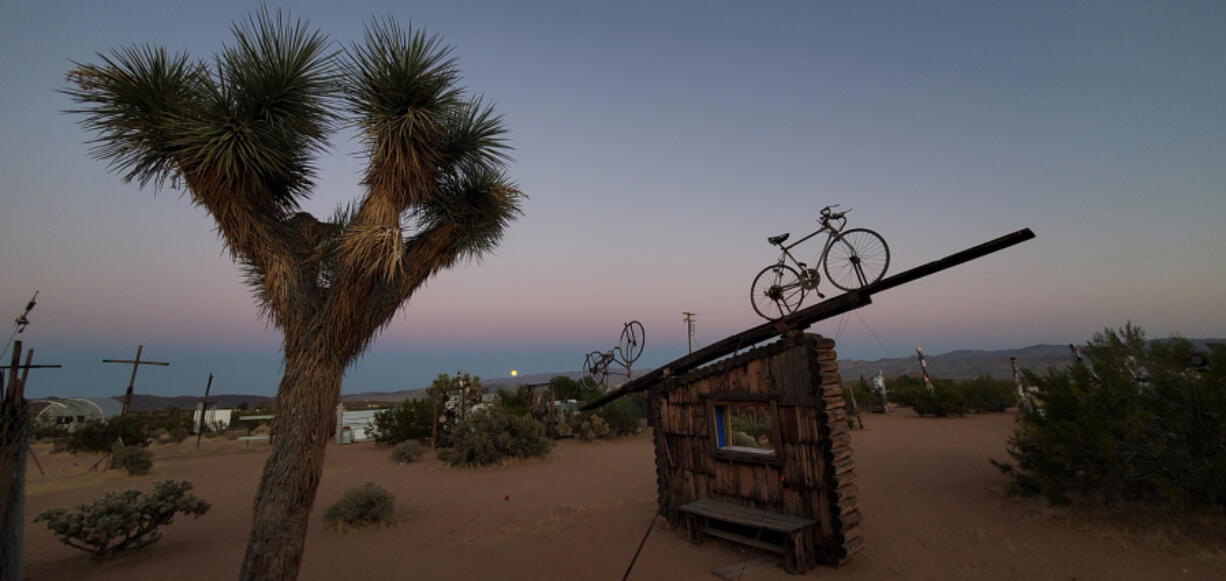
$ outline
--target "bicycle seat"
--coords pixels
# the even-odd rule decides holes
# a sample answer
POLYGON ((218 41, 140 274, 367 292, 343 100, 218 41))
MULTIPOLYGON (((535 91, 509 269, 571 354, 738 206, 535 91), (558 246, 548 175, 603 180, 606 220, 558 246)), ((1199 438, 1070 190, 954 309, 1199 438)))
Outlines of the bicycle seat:
POLYGON ((768 238, 768 242, 773 245, 780 245, 787 240, 791 233, 785 233, 780 235, 774 236, 768 238))

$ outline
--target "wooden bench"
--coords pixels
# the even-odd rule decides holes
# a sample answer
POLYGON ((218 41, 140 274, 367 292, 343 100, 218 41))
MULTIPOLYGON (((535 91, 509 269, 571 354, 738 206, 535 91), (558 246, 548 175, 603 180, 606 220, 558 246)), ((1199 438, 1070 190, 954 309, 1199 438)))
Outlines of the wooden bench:
POLYGON ((700 545, 704 535, 710 535, 754 547, 783 554, 785 569, 794 574, 804 573, 815 562, 813 533, 818 522, 812 519, 778 513, 713 499, 702 499, 682 505, 679 509, 686 517, 687 528, 690 540, 700 545), (762 535, 765 530, 775 534, 762 535), (733 526, 718 527, 720 523, 733 526))

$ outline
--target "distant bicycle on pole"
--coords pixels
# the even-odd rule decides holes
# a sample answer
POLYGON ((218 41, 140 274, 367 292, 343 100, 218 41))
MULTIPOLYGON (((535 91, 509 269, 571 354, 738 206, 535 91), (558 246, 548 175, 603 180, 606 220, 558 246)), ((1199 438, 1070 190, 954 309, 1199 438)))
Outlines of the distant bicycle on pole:
POLYGON ((838 204, 821 209, 819 221, 822 228, 789 245, 783 245, 791 234, 787 233, 767 238, 770 244, 781 248, 781 253, 776 263, 766 267, 756 275, 751 288, 751 302, 755 311, 767 320, 776 320, 798 309, 808 291, 812 291, 822 298, 826 298, 818 289, 820 278, 817 266, 821 267, 830 283, 844 291, 856 290, 880 280, 888 268, 890 257, 888 246, 879 234, 869 229, 857 228, 846 230, 846 214, 852 211, 834 212, 838 204), (827 234, 827 239, 813 268, 797 260, 790 250, 823 232, 827 234))

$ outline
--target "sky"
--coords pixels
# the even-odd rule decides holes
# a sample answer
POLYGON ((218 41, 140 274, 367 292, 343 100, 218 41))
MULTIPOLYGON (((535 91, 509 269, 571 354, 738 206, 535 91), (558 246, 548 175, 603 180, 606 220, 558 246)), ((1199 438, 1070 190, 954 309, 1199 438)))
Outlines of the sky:
MULTIPOLYGON (((848 224, 875 229, 886 237, 895 273, 1028 226, 1036 240, 873 297, 873 305, 811 329, 837 339, 840 357, 869 360, 912 353, 1086 342, 1095 332, 1133 322, 1153 336, 1226 337, 1226 9, 1222 2, 985 3, 815 2, 352 2, 270 3, 312 23, 340 46, 360 40, 369 18, 386 16, 439 35, 454 48, 468 90, 496 103, 515 149, 508 173, 529 198, 496 253, 441 273, 414 297, 345 376, 344 393, 415 388, 460 370, 487 378, 576 370, 587 352, 615 346, 624 321, 642 321, 647 346, 636 367, 656 367, 686 353, 685 311, 697 313, 694 344, 700 347, 761 322, 748 303, 750 281, 777 257, 766 236, 811 233, 823 205, 853 208, 848 224)), ((199 395, 212 371, 215 393, 274 394, 281 372, 280 335, 262 319, 205 213, 179 192, 127 185, 92 154, 63 89, 73 62, 98 62, 97 53, 145 43, 207 59, 232 39, 229 26, 258 8, 258 3, 157 1, 65 2, 47 0, 0 5, 0 309, 16 314, 39 291, 23 340, 39 361, 64 367, 32 373, 26 397, 120 394, 132 369, 100 360, 131 358, 142 344, 144 357, 172 364, 140 369, 137 393, 199 395)), ((341 132, 318 162, 321 176, 306 209, 320 216, 361 195, 359 143, 341 132)))

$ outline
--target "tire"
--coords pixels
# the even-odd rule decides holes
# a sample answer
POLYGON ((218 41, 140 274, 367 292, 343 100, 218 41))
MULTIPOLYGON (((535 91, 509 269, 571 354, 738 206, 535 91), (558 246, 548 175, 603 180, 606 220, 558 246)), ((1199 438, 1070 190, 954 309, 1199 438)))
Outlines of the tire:
POLYGON ((645 345, 645 332, 641 322, 635 320, 625 324, 618 345, 621 353, 627 365, 632 364, 641 354, 645 345))
POLYGON ((795 311, 803 301, 806 292, 798 272, 789 266, 777 264, 764 268, 755 278, 751 287, 751 302, 755 311, 761 316, 769 320, 776 320, 795 311))
POLYGON ((888 268, 890 257, 888 246, 882 237, 874 231, 866 229, 852 229, 843 232, 837 237, 831 240, 823 254, 824 270, 828 281, 836 287, 845 291, 855 290, 876 282, 882 278, 888 268))
POLYGON ((603 385, 608 369, 607 363, 604 359, 604 354, 594 350, 585 357, 584 366, 582 372, 583 378, 591 378, 596 386, 603 385))

